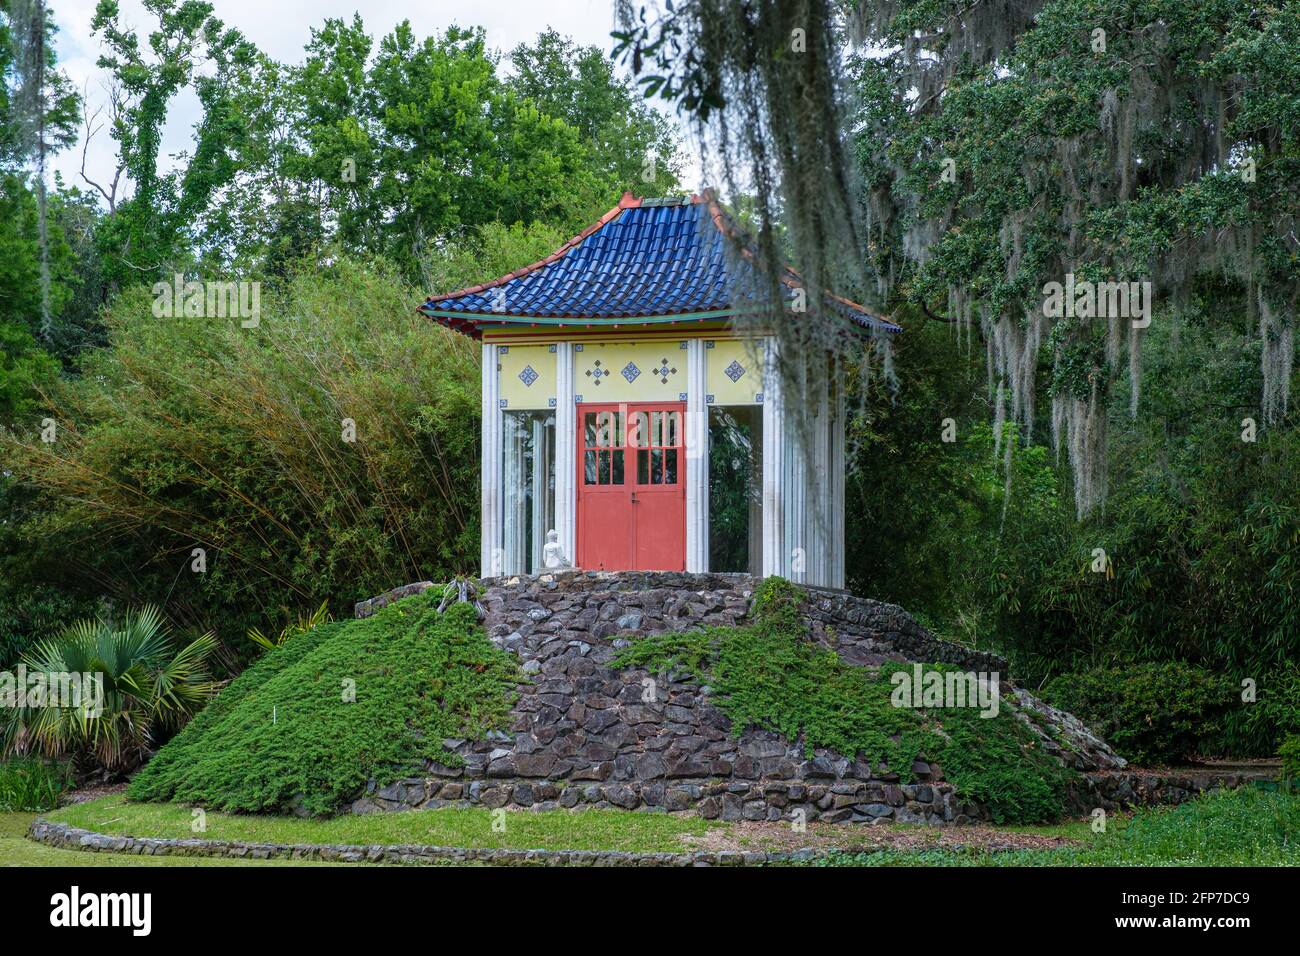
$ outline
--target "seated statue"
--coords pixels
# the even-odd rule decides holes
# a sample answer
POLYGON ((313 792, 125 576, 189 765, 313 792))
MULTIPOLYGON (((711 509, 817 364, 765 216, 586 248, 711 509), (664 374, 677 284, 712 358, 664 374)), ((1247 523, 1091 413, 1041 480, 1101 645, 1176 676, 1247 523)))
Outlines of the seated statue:
POLYGON ((560 569, 573 567, 564 554, 561 546, 558 542, 558 532, 554 529, 547 531, 547 541, 543 548, 543 566, 548 569, 560 569))

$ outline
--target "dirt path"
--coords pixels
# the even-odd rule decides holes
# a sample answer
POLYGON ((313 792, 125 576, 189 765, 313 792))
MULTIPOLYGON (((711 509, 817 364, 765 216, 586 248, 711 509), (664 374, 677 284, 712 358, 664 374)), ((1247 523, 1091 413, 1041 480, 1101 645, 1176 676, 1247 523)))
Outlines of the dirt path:
POLYGON ((1077 845, 1077 841, 1065 837, 1011 832, 983 826, 935 827, 892 825, 849 827, 832 824, 809 824, 805 832, 795 832, 788 822, 740 822, 727 827, 715 828, 700 836, 683 836, 683 842, 693 848, 713 851, 732 850, 794 850, 806 847, 852 851, 890 850, 911 851, 934 849, 951 850, 968 849, 992 852, 1010 850, 1047 850, 1077 845))

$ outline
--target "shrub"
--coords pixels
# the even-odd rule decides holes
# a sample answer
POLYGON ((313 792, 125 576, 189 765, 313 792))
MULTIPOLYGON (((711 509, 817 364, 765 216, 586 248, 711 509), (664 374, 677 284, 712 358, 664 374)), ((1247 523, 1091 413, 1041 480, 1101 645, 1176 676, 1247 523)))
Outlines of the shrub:
POLYGON ((296 620, 291 620, 269 638, 258 628, 250 628, 247 633, 248 639, 264 650, 272 650, 283 645, 294 637, 310 631, 319 625, 333 620, 333 616, 329 611, 327 602, 323 602, 312 614, 300 613, 296 620))
POLYGON ((0 723, 0 748, 5 754, 38 752, 50 757, 70 757, 81 774, 98 768, 127 772, 139 764, 162 735, 181 727, 213 692, 204 666, 216 643, 208 633, 177 650, 158 609, 148 607, 125 615, 118 624, 102 618, 81 621, 65 629, 58 637, 37 643, 23 658, 28 674, 102 674, 103 701, 95 701, 92 691, 82 686, 82 706, 15 706, 6 708, 0 723))
POLYGON ((1220 736, 1223 718, 1234 698, 1230 681, 1201 668, 1175 662, 1093 669, 1086 672, 1059 676, 1046 685, 1042 694, 1047 701, 1079 717, 1127 758, 1139 764, 1168 764, 1197 755, 1203 742, 1220 736))
MULTIPOLYGON (((30 498, 21 515, 28 540, 61 542, 62 575, 93 583, 104 591, 167 604, 188 620, 210 621, 229 648, 245 661, 256 653, 245 631, 315 609, 328 594, 334 613, 403 582, 450 576, 477 563, 480 382, 477 345, 414 312, 422 296, 379 266, 339 258, 323 269, 314 267, 263 288, 259 326, 242 329, 239 319, 154 318, 149 289, 125 289, 111 304, 105 319, 112 346, 87 355, 82 375, 59 383, 49 400, 59 411, 59 442, 46 444, 34 431, 0 435, 0 475, 8 469, 30 498), (206 548, 206 572, 191 573, 193 542, 206 548), (355 424, 355 442, 344 439, 345 419, 355 424)), ((7 534, 0 516, 0 550, 7 534)))
POLYGON ((460 758, 442 745, 446 737, 475 738, 506 726, 520 675, 515 657, 489 642, 471 604, 458 603, 439 614, 431 591, 390 605, 369 618, 322 624, 269 652, 237 678, 198 717, 134 777, 128 793, 132 800, 196 802, 213 809, 244 812, 294 811, 323 816, 338 811, 362 794, 371 779, 378 788, 423 769, 425 759, 458 766, 460 758))
MULTIPOLYGON (((922 755, 940 765, 960 797, 985 805, 997 822, 1044 822, 1061 816, 1070 772, 1043 750, 1013 712, 1010 699, 1003 697, 998 715, 985 719, 976 708, 946 708, 941 712, 893 706, 891 674, 845 664, 835 652, 806 639, 799 606, 805 593, 779 578, 767 578, 759 588, 748 627, 650 635, 636 640, 614 660, 617 667, 639 666, 657 672, 684 668, 712 687, 715 705, 730 718, 736 735, 751 727, 774 731, 792 740, 801 739, 808 755, 820 746, 876 764, 883 760, 905 782, 912 780, 912 762, 922 755)), ((927 665, 923 670, 955 670, 941 665, 927 665)))
POLYGON ((1246 708, 1246 724, 1252 732, 1271 741, 1280 741, 1289 735, 1300 734, 1300 664, 1293 662, 1266 673, 1258 681, 1258 699, 1246 708))
POLYGON ((1282 762, 1282 777, 1285 782, 1294 782, 1300 780, 1300 734, 1293 734, 1284 740, 1279 749, 1279 756, 1282 762))
POLYGON ((0 763, 0 812, 42 812, 55 808, 60 794, 70 784, 68 768, 64 765, 35 758, 16 758, 0 763))

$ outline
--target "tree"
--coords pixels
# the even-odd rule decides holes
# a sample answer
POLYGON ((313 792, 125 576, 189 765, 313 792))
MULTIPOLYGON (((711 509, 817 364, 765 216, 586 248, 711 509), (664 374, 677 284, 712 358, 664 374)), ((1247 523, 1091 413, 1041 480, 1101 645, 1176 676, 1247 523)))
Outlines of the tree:
POLYGON ((4 102, 0 103, 6 129, 0 136, 0 169, 4 169, 6 158, 23 163, 29 160, 35 163, 40 301, 40 329, 42 336, 49 338, 52 326, 51 281, 49 255, 46 180, 48 155, 70 143, 78 101, 66 77, 55 69, 55 56, 52 41, 55 31, 52 16, 41 0, 9 0, 2 8, 7 21, 0 30, 0 41, 8 40, 4 53, 0 53, 0 74, 4 79, 4 102), (16 80, 12 90, 8 89, 10 79, 16 80))
POLYGON ((505 82, 516 94, 533 102, 544 114, 564 120, 577 131, 594 162, 602 164, 608 179, 643 196, 664 196, 679 187, 680 166, 675 131, 664 116, 646 105, 632 84, 615 76, 613 62, 594 46, 580 47, 550 28, 531 45, 520 44, 508 56, 514 71, 505 82))
MULTIPOLYGON (((1227 322, 1258 325, 1262 352, 1259 418, 1268 425, 1284 418, 1294 355, 1294 316, 1300 293, 1300 243, 1296 228, 1300 128, 1294 91, 1300 78, 1300 6, 1117 0, 901 0, 840 8, 824 0, 773 0, 745 5, 691 0, 663 8, 620 4, 620 47, 649 91, 678 102, 719 151, 730 182, 753 179, 760 257, 775 275, 781 252, 775 223, 784 218, 795 257, 815 287, 871 276, 882 302, 906 300, 979 332, 987 346, 997 445, 1006 450, 1033 439, 1040 348, 1050 352, 1053 436, 1067 446, 1080 519, 1106 499, 1107 410, 1122 360, 1130 369, 1130 410, 1139 402, 1142 327, 1123 315, 1043 315, 1048 282, 1149 281, 1167 313, 1183 311, 1206 282, 1217 280, 1237 304, 1227 322), (849 36, 876 52, 844 67, 849 36), (1021 427, 1021 443, 1001 443, 1003 419, 1010 417, 1021 427)), ((833 337, 835 318, 825 310, 795 322, 774 306, 770 322, 787 338, 833 337)))
POLYGON ((251 67, 256 50, 240 34, 212 14, 212 4, 195 0, 144 0, 145 9, 157 19, 157 27, 148 36, 146 54, 137 35, 121 23, 118 0, 99 0, 91 29, 102 36, 108 52, 99 58, 98 65, 109 72, 126 100, 110 132, 118 143, 123 168, 135 187, 131 197, 120 204, 99 233, 105 272, 114 284, 156 279, 178 269, 188 261, 194 226, 219 190, 229 183, 235 173, 232 151, 244 128, 231 92, 237 76, 251 67), (185 169, 163 174, 159 168, 159 150, 168 104, 179 92, 192 84, 203 108, 203 117, 196 131, 194 151, 185 169), (199 65, 210 66, 212 72, 196 72, 199 65))
POLYGON ((183 646, 174 646, 164 618, 156 607, 144 607, 115 622, 103 618, 80 621, 64 629, 58 636, 39 642, 23 659, 31 674, 83 676, 75 706, 48 706, 36 703, 6 707, 0 726, 0 754, 32 753, 72 759, 82 777, 97 769, 119 772, 134 770, 168 735, 181 727, 216 690, 207 677, 206 663, 216 645, 210 631, 183 646), (102 684, 90 684, 91 675, 102 684))

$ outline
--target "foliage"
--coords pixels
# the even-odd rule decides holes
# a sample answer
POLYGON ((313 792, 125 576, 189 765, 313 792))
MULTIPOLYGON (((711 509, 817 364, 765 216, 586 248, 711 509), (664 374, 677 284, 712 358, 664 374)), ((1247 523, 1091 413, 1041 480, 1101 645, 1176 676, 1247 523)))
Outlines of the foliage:
POLYGON ((679 161, 675 128, 661 113, 649 107, 631 84, 616 77, 612 61, 596 46, 578 47, 551 28, 538 35, 533 45, 520 44, 508 54, 512 71, 505 83, 518 95, 534 103, 544 114, 561 119, 577 131, 593 162, 604 162, 609 180, 646 196, 668 196, 679 186, 679 161))
POLYGON ((1284 739, 1279 749, 1279 756, 1281 761, 1282 780, 1293 783, 1300 779, 1300 734, 1293 734, 1284 739))
POLYGON ((208 208, 197 207, 195 239, 207 264, 252 264, 274 273, 299 256, 323 256, 331 245, 388 258, 410 282, 420 277, 429 256, 489 225, 544 222, 569 236, 611 205, 624 188, 668 192, 677 184, 671 137, 663 119, 636 100, 597 52, 577 48, 550 31, 510 54, 514 75, 501 77, 500 56, 488 47, 483 29, 453 26, 421 39, 405 21, 381 39, 370 36, 358 14, 350 22, 330 18, 314 29, 301 63, 278 63, 261 54, 218 72, 222 93, 209 104, 195 150, 211 130, 214 150, 224 149, 227 185, 208 208), (648 183, 640 176, 647 152, 661 159, 648 183))
POLYGON ((28 673, 92 675, 103 683, 102 696, 82 683, 79 701, 64 701, 64 706, 29 705, 7 708, 0 721, 0 753, 38 753, 57 758, 70 757, 82 774, 91 770, 128 771, 137 766, 166 734, 180 728, 214 691, 204 668, 215 644, 210 632, 179 648, 173 641, 162 616, 156 607, 145 607, 114 621, 103 618, 78 621, 53 638, 38 641, 22 658, 28 673))
MULTIPOLYGON (((851 590, 901 604, 944 636, 1007 655, 1019 680, 1031 686, 1061 673, 1174 659, 1206 668, 1238 687, 1248 678, 1258 683, 1264 699, 1273 675, 1300 653, 1300 522, 1291 477, 1300 466, 1300 432, 1287 428, 1265 430, 1252 442, 1242 440, 1257 359, 1245 334, 1226 339, 1213 315, 1232 305, 1208 286, 1181 318, 1154 324, 1145 335, 1144 413, 1134 420, 1116 412, 1111 441, 1111 493, 1105 510, 1082 525, 1075 520, 1067 483, 1059 478, 1047 448, 1019 443, 1009 471, 995 461, 979 351, 956 339, 950 326, 908 309, 899 316, 907 328, 895 355, 903 388, 892 404, 885 395, 871 395, 870 412, 851 425, 853 456, 846 491, 846 565, 851 590), (1093 572, 1097 548, 1105 550, 1108 573, 1093 572), (944 440, 945 418, 951 417, 953 441, 944 440)), ((1219 752, 1264 755, 1275 753, 1279 727, 1249 704, 1229 711, 1219 752)))
POLYGON ((297 619, 289 622, 273 637, 267 637, 257 628, 250 628, 247 633, 247 637, 264 650, 273 650, 283 645, 293 638, 310 631, 319 625, 331 621, 333 617, 328 608, 328 602, 324 602, 311 614, 300 614, 297 619))
POLYGON ((709 409, 708 477, 709 569, 720 572, 751 572, 751 520, 761 506, 761 477, 758 473, 756 447, 761 449, 761 415, 757 408, 744 409, 714 406, 709 409))
POLYGON ((1283 666, 1265 674, 1257 683, 1258 700, 1248 708, 1246 723, 1249 728, 1264 738, 1277 738, 1289 735, 1300 734, 1300 664, 1289 662, 1283 666))
POLYGON ((57 806, 59 796, 71 783, 66 765, 38 758, 12 758, 0 762, 0 812, 16 812, 20 811, 41 812, 52 810, 57 806))
POLYGON ((926 0, 898 0, 874 6, 863 32, 871 44, 891 48, 889 56, 860 56, 853 71, 861 102, 858 144, 877 271, 913 302, 927 305, 985 339, 994 415, 1014 417, 1027 438, 1042 431, 1040 348, 1051 358, 1052 442, 1066 445, 1080 517, 1107 500, 1109 407, 1140 414, 1145 335, 1114 310, 1045 315, 1043 296, 1049 281, 1147 281, 1173 314, 1184 312, 1207 282, 1223 292, 1226 306, 1212 315, 1220 341, 1257 331, 1263 361, 1251 384, 1259 421, 1282 424, 1294 350, 1297 239, 1293 228, 1300 127, 1293 106, 1294 71, 1276 65, 1295 62, 1300 22, 1291 3, 1258 12, 1240 4, 1129 3, 1125 0, 1044 0, 978 11, 926 0), (1116 386, 1126 366, 1131 380, 1124 404, 1116 386))
POLYGON ((193 223, 231 183, 235 169, 232 144, 239 142, 242 124, 232 89, 236 77, 249 71, 255 58, 256 48, 237 31, 212 14, 212 4, 198 0, 144 0, 145 10, 158 22, 143 44, 135 29, 122 21, 118 0, 99 0, 90 25, 106 49, 97 62, 120 92, 123 104, 108 130, 118 145, 121 168, 134 184, 134 193, 115 207, 97 235, 110 279, 119 283, 138 282, 141 274, 156 279, 168 278, 184 265, 193 223), (191 86, 204 112, 196 127, 194 148, 185 166, 165 173, 159 169, 159 155, 169 102, 191 86))
MULTIPOLYGON (((1060 817, 1069 773, 1037 746, 1004 697, 996 717, 982 717, 974 708, 954 707, 937 711, 893 706, 891 676, 843 663, 834 651, 807 640, 799 609, 805 592, 779 578, 766 578, 756 594, 751 622, 747 627, 651 635, 636 640, 615 659, 615 667, 643 667, 652 671, 686 670, 713 688, 714 703, 730 718, 736 735, 752 727, 773 731, 801 742, 808 756, 823 746, 875 766, 884 760, 905 782, 911 780, 912 762, 922 756, 939 764, 961 797, 986 805, 997 822, 1036 822, 1060 817)), ((926 669, 949 670, 936 664, 926 669)))
POLYGON ((378 788, 421 769, 424 759, 456 765, 460 758, 443 747, 445 737, 477 737, 505 726, 521 675, 514 657, 488 641, 471 605, 456 603, 439 615, 428 592, 390 605, 368 619, 323 624, 267 654, 237 678, 191 725, 158 753, 133 780, 128 793, 133 800, 195 802, 214 809, 242 812, 299 811, 319 816, 338 812, 363 793, 371 779, 378 788))
POLYGON ((187 627, 218 620, 222 639, 244 655, 246 628, 330 601, 335 612, 402 582, 444 576, 463 570, 477 552, 478 370, 474 345, 413 313, 419 296, 382 268, 339 258, 328 271, 308 267, 263 293, 258 327, 243 329, 238 319, 155 318, 145 289, 122 293, 106 317, 112 348, 86 358, 84 376, 60 384, 49 398, 60 419, 60 440, 45 444, 34 431, 9 437, 0 450, 25 496, 15 545, 32 553, 57 546, 61 562, 92 588, 129 601, 165 601, 171 617, 187 627), (355 423, 355 441, 348 441, 348 421, 355 423))
POLYGON ((1173 662, 1168 663, 1102 668, 1083 673, 1060 675, 1042 689, 1045 700, 1079 717, 1127 758, 1143 765, 1175 763, 1198 754, 1206 740, 1213 740, 1221 730, 1223 716, 1233 698, 1232 688, 1222 677, 1196 667, 1173 662))

